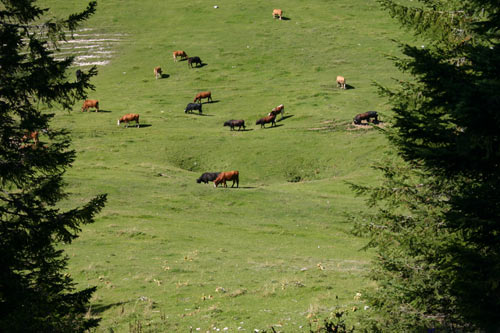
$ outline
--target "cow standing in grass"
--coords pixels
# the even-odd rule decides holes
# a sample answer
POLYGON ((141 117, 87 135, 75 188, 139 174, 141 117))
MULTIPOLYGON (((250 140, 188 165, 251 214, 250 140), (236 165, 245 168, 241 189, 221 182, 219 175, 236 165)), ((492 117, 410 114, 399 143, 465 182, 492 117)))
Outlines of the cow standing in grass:
POLYGON ((226 181, 233 181, 233 183, 231 187, 233 187, 236 182, 237 187, 239 187, 239 172, 237 171, 230 171, 228 172, 221 172, 214 181, 214 187, 217 187, 221 182, 226 188, 227 186, 226 181))
POLYGON ((274 9, 273 12, 273 18, 279 17, 280 20, 282 20, 282 16, 283 12, 281 9, 274 9))
POLYGON ((162 70, 160 66, 158 66, 154 68, 154 74, 156 78, 157 79, 162 77, 162 70))
POLYGON ((281 118, 279 119, 283 119, 284 110, 284 106, 285 105, 281 104, 280 105, 272 109, 272 110, 268 115, 268 116, 272 115, 277 116, 279 114, 281 114, 281 118))
POLYGON ((195 56, 196 57, 192 57, 188 58, 188 66, 193 67, 193 64, 196 64, 196 68, 197 67, 202 65, 202 61, 199 57, 195 56))
POLYGON ((230 128, 230 130, 234 130, 234 127, 239 127, 238 130, 239 131, 242 126, 244 130, 246 129, 244 120, 229 120, 224 123, 224 126, 229 126, 230 128))
POLYGON ((373 122, 374 124, 378 124, 378 113, 375 111, 367 111, 369 112, 362 113, 355 116, 353 120, 354 124, 359 125, 361 125, 363 120, 366 120, 369 124, 369 122, 373 122))
POLYGON ((265 124, 270 123, 271 123, 271 127, 276 125, 275 120, 276 116, 274 115, 269 115, 260 119, 256 122, 256 125, 261 125, 261 129, 263 126, 265 129, 265 124))
POLYGON ((220 172, 206 172, 201 175, 197 180, 198 185, 199 183, 203 182, 207 185, 209 181, 213 181, 219 176, 220 172))
POLYGON ((88 111, 89 108, 93 108, 97 109, 94 111, 97 112, 99 111, 99 101, 97 100, 85 100, 82 107, 82 112, 85 111, 89 112, 88 111))
POLYGON ((204 91, 206 92, 201 92, 196 95, 193 101, 195 104, 198 100, 201 104, 201 99, 207 98, 207 102, 212 102, 211 92, 209 91, 204 91))
POLYGON ((137 126, 135 127, 140 127, 139 122, 139 114, 127 114, 123 116, 118 120, 117 124, 119 127, 121 123, 126 123, 126 126, 124 127, 128 127, 128 123, 132 121, 135 121, 137 126))
POLYGON ((194 103, 188 103, 184 111, 186 113, 198 110, 200 115, 202 112, 202 104, 194 103))
POLYGON ((181 57, 181 59, 184 58, 184 59, 188 57, 188 56, 184 51, 178 50, 180 51, 174 51, 173 54, 173 58, 175 63, 177 61, 177 57, 181 57))
POLYGON ((337 76, 336 80, 337 84, 337 87, 339 87, 343 89, 346 89, 346 81, 344 77, 342 76, 337 76))

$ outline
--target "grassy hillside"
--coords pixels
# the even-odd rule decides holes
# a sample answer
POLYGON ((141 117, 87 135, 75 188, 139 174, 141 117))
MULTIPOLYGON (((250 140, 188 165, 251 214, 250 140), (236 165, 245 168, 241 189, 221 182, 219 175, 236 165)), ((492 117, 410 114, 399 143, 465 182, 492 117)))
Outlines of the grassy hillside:
MULTIPOLYGON (((109 193, 109 202, 95 224, 84 228, 79 239, 65 249, 70 257, 70 273, 81 286, 97 285, 91 312, 103 318, 99 331, 128 331, 140 324, 145 331, 189 331, 190 326, 205 331, 228 327, 228 331, 266 329, 273 325, 288 332, 297 331, 311 319, 325 317, 336 306, 350 307, 363 305, 354 295, 370 284, 364 277, 371 254, 360 250, 366 241, 352 236, 346 214, 365 209, 363 199, 355 198, 345 181, 367 184, 377 183, 377 175, 369 166, 381 158, 386 142, 382 134, 372 128, 362 129, 350 125, 355 114, 371 110, 379 111, 382 119, 389 117, 387 103, 377 95, 373 80, 388 85, 397 74, 385 55, 397 54, 396 46, 389 39, 401 36, 398 28, 378 7, 375 1, 358 0, 314 1, 188 1, 130 1, 108 0, 99 2, 97 13, 77 35, 77 45, 98 45, 84 49, 88 54, 105 56, 109 64, 100 67, 90 98, 99 99, 102 112, 81 113, 81 102, 69 113, 56 110, 55 125, 71 130, 78 159, 66 177, 70 196, 64 207, 79 205, 98 193, 109 193), (223 189, 194 182, 203 171, 240 171, 240 189, 223 189), (262 129, 254 122, 280 103, 285 104, 285 118, 274 128, 262 129), (203 104, 204 116, 182 112, 197 92, 211 90, 215 103, 203 104), (186 61, 172 62, 173 50, 185 50, 189 56, 199 56, 206 66, 190 69, 186 61), (142 127, 119 128, 115 122, 124 113, 140 113, 142 127), (231 119, 245 119, 248 130, 231 132, 222 122, 231 119), (339 90, 334 82, 337 75, 344 75, 351 89, 339 90), (272 8, 283 8, 286 20, 271 19, 272 8), (155 81, 153 67, 161 66, 166 77, 155 81)), ((56 15, 74 12, 84 5, 79 1, 42 1, 56 15)))

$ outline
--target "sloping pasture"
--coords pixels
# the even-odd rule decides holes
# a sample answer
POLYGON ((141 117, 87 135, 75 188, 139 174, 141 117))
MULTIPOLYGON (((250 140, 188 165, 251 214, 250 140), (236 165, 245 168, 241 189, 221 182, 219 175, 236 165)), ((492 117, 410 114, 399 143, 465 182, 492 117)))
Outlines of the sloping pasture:
MULTIPOLYGON (((269 329, 271 325, 285 332, 298 331, 311 320, 325 318, 336 306, 362 308, 363 302, 353 297, 370 283, 364 277, 372 254, 360 250, 366 242, 349 234, 352 227, 346 215, 365 209, 363 198, 355 198, 345 181, 375 185, 378 176, 369 166, 382 158, 386 143, 382 134, 372 128, 360 129, 350 125, 355 114, 371 110, 380 111, 382 121, 389 117, 387 102, 377 95, 373 80, 390 86, 397 73, 385 55, 398 55, 396 45, 389 40, 401 36, 397 26, 371 0, 259 1, 138 1, 102 0, 97 13, 84 27, 87 39, 99 34, 120 36, 106 50, 108 65, 100 66, 90 98, 100 100, 101 112, 80 113, 81 102, 70 113, 56 110, 54 125, 70 129, 78 156, 72 169, 67 172, 69 198, 63 205, 67 208, 82 204, 97 193, 109 193, 109 202, 94 224, 84 227, 80 238, 65 248, 70 259, 70 272, 80 287, 98 285, 90 313, 103 317, 99 331, 157 331, 199 331, 269 329), (240 189, 224 189, 194 182, 204 171, 240 170, 240 189), (285 118, 274 128, 261 129, 254 122, 280 103, 285 104, 285 118), (203 115, 182 112, 198 91, 211 90, 215 102, 203 104, 203 115), (173 50, 185 50, 189 56, 200 56, 205 66, 189 69, 186 61, 172 62, 173 50), (117 118, 126 113, 140 113, 141 128, 116 126, 117 118), (231 132, 222 122, 231 119, 244 119, 248 130, 231 132), (337 75, 345 76, 350 89, 340 91, 334 82, 337 75), (286 19, 281 21, 271 17, 272 8, 282 8, 286 19), (165 77, 155 81, 153 67, 161 65, 165 77)), ((78 11, 84 4, 75 0, 45 2, 55 15, 78 11)))

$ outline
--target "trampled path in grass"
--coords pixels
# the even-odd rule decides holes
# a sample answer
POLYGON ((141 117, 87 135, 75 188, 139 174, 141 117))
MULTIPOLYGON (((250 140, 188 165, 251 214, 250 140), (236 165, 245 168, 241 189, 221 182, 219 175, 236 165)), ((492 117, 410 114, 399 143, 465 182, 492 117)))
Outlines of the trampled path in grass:
MULTIPOLYGON (((98 285, 90 312, 103 317, 99 331, 130 331, 140 324, 144 331, 199 331, 269 329, 271 325, 285 332, 301 331, 310 320, 325 318, 336 306, 363 308, 363 300, 353 297, 371 284, 364 278, 371 254, 360 250, 367 241, 353 236, 348 215, 366 209, 363 199, 355 198, 345 181, 375 185, 379 177, 369 166, 382 159, 387 144, 382 134, 373 129, 353 130, 352 118, 358 113, 376 109, 384 122, 390 116, 385 99, 379 97, 373 82, 391 85, 397 73, 385 55, 398 55, 397 46, 389 40, 401 36, 397 26, 379 9, 375 1, 354 0, 322 1, 234 1, 230 2, 182 1, 107 1, 99 2, 97 14, 83 28, 98 34, 126 36, 108 50, 114 52, 93 82, 97 89, 88 93, 90 99, 99 99, 102 112, 80 113, 81 101, 69 113, 56 111, 54 125, 70 129, 78 158, 66 176, 70 196, 64 207, 79 205, 98 193, 109 193, 109 202, 94 224, 84 227, 80 238, 65 248, 70 258, 70 272, 81 287, 98 285), (194 182, 205 171, 240 171, 240 189, 224 189, 194 182), (285 104, 285 117, 275 128, 260 129, 254 122, 280 103, 285 104), (183 110, 199 91, 211 90, 215 103, 203 103, 203 115, 185 114, 183 110), (189 56, 200 56, 205 66, 189 69, 186 61, 172 62, 173 50, 185 50, 189 56), (141 128, 116 126, 116 120, 125 113, 140 113, 141 128), (229 119, 245 119, 247 131, 231 131, 222 124, 229 119), (335 84, 336 75, 345 76, 350 89, 340 91, 335 84), (283 8, 286 21, 271 18, 272 8, 283 8), (162 66, 164 78, 155 80, 153 67, 162 66)), ((55 13, 72 13, 81 7, 79 1, 43 1, 55 13)))

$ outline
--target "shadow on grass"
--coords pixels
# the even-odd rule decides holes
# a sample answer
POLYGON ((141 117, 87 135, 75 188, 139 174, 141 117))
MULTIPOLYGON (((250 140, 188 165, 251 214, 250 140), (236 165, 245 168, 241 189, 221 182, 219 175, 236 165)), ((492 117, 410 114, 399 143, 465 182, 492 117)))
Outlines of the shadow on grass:
POLYGON ((170 77, 170 75, 168 74, 161 74, 161 79, 165 79, 170 77))
POLYGON ((189 63, 188 66, 190 69, 202 68, 206 66, 209 66, 207 65, 209 64, 205 63, 202 62, 201 64, 197 64, 194 66, 189 66, 189 63))
POLYGON ((253 129, 244 129, 238 130, 240 129, 236 129, 234 130, 229 130, 229 132, 242 132, 253 131, 253 129))
POLYGON ((214 115, 202 113, 203 114, 195 113, 185 113, 188 114, 199 116, 214 116, 214 115))
POLYGON ((100 314, 107 310, 108 310, 115 307, 129 303, 128 301, 123 301, 125 302, 119 302, 108 304, 98 304, 92 305, 92 312, 95 314, 100 314))
POLYGON ((261 128, 264 129, 270 129, 280 127, 285 125, 282 124, 277 124, 274 126, 261 128))
POLYGON ((292 20, 288 17, 282 16, 282 19, 280 20, 287 21, 292 20))
POLYGON ((214 100, 210 101, 203 102, 200 104, 209 104, 218 103, 221 101, 219 100, 214 100))
POLYGON ((355 87, 349 84, 346 84, 346 90, 355 89, 355 87))
POLYGON ((112 111, 108 110, 104 110, 101 109, 97 112, 100 113, 112 113, 112 111))
POLYGON ((293 117, 295 115, 288 115, 284 116, 277 121, 278 122, 279 122, 286 119, 293 117))
POLYGON ((258 187, 247 186, 243 186, 235 187, 228 186, 227 188, 223 186, 219 186, 216 188, 229 189, 237 190, 240 189, 254 189, 258 187))
POLYGON ((139 124, 139 126, 135 125, 130 125, 127 127, 125 126, 121 128, 145 128, 153 126, 150 124, 139 124))

